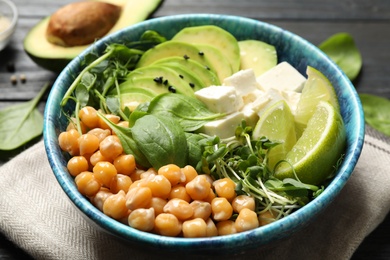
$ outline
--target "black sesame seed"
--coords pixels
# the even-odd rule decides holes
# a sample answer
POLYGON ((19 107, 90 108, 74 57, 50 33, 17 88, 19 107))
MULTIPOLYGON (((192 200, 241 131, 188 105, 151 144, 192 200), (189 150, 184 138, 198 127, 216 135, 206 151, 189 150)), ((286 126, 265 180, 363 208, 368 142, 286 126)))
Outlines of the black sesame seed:
POLYGON ((185 54, 184 56, 183 56, 185 60, 188 60, 190 57, 189 56, 185 54))
POLYGON ((183 79, 185 77, 183 75, 179 75, 179 77, 183 79))
POLYGON ((205 55, 204 54, 204 52, 203 51, 199 51, 198 55, 199 54, 201 56, 205 55))
POLYGON ((161 84, 162 84, 163 80, 163 77, 161 76, 159 77, 157 77, 153 79, 156 83, 161 84))
POLYGON ((168 85, 168 80, 167 79, 163 81, 164 86, 165 85, 168 85))
POLYGON ((207 66, 204 67, 208 70, 209 70, 211 69, 207 66))
POLYGON ((170 92, 175 93, 176 93, 176 89, 172 86, 169 86, 168 89, 170 92))
POLYGON ((189 83, 190 87, 193 88, 195 87, 195 84, 193 83, 189 83))

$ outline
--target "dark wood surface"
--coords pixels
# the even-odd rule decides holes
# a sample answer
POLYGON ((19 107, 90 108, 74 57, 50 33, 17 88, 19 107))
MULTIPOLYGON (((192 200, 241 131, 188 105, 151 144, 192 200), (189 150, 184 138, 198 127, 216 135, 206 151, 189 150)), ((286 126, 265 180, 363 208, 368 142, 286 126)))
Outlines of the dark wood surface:
MULTIPOLYGON (((284 28, 305 38, 316 45, 335 33, 342 32, 348 32, 353 36, 363 56, 363 69, 361 75, 354 83, 358 92, 374 94, 390 98, 390 0, 271 0, 166 0, 153 16, 155 17, 178 14, 191 13, 217 13, 243 16, 271 23, 284 28)), ((16 33, 8 47, 0 52, 0 109, 12 104, 25 101, 34 97, 45 82, 53 82, 58 75, 37 66, 26 54, 23 49, 23 40, 26 34, 39 20, 55 11, 61 6, 71 2, 73 0, 13 0, 18 8, 20 16, 16 33), (19 76, 24 75, 28 81, 22 83, 12 84, 10 80, 12 75, 19 76), (10 65, 14 66, 14 71, 10 71, 10 65)), ((384 222, 365 239, 354 255, 352 259, 390 259, 390 217, 387 217, 384 222)), ((4 235, 0 233, 0 259, 20 259, 29 256, 9 241, 4 235)), ((43 101, 40 105, 40 111, 44 109, 43 101)), ((0 160, 0 165, 6 162, 0 160)))

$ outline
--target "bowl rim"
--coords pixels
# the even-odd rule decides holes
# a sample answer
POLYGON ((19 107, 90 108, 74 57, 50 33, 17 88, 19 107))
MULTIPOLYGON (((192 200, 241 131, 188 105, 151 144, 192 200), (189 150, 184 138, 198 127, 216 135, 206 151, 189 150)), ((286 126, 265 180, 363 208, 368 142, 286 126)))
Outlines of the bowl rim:
MULTIPOLYGON (((15 4, 10 0, 0 0, 0 2, 4 2, 6 4, 11 8, 12 12, 12 18, 9 27, 3 31, 0 32, 0 37, 3 35, 7 35, 11 33, 16 26, 18 18, 19 15, 18 10, 15 4)), ((1 16, 2 16, 1 12, 0 15, 1 16)))
MULTIPOLYGON (((358 108, 354 117, 356 121, 356 136, 351 148, 353 153, 345 157, 341 168, 339 168, 338 173, 320 196, 292 214, 273 223, 245 232, 231 235, 208 238, 193 238, 167 237, 141 231, 134 229, 108 217, 101 212, 79 193, 69 194, 75 191, 74 184, 69 182, 69 175, 64 168, 63 162, 57 158, 53 157, 55 153, 56 140, 50 139, 55 133, 48 119, 51 111, 50 107, 55 104, 53 97, 56 93, 56 84, 70 72, 69 68, 79 62, 78 58, 71 61, 67 68, 62 71, 54 84, 45 109, 44 134, 45 147, 52 170, 60 185, 74 205, 96 224, 105 230, 109 230, 115 235, 133 242, 141 242, 148 246, 159 247, 166 250, 175 250, 208 251, 212 248, 219 248, 220 253, 229 252, 226 243, 240 245, 247 247, 249 242, 260 245, 268 243, 266 236, 275 232, 279 234, 276 230, 287 232, 295 231, 305 224, 330 204, 339 193, 351 175, 359 157, 364 143, 364 119, 362 107, 356 91, 352 84, 340 68, 315 46, 300 36, 269 23, 249 18, 231 15, 207 14, 180 14, 150 19, 126 28, 100 40, 96 44, 112 39, 118 36, 121 32, 140 28, 146 24, 162 22, 173 22, 182 19, 220 19, 233 20, 237 19, 250 23, 255 23, 284 33, 302 43, 307 47, 312 48, 327 62, 349 88, 348 90, 353 97, 353 107, 358 108), (202 248, 206 242, 210 246, 202 248), (265 243, 261 240, 265 238, 265 243)), ((84 55, 92 50, 95 46, 91 46, 82 52, 79 57, 84 55)))

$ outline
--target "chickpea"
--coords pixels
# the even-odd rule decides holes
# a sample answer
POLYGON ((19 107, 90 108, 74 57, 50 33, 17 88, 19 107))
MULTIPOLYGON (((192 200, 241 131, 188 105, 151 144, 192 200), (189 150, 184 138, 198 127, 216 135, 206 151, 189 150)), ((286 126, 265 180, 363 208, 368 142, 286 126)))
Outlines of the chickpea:
POLYGON ((98 127, 99 119, 96 109, 90 106, 84 106, 79 112, 79 117, 82 122, 89 128, 94 128, 98 127))
POLYGON ((76 176, 82 172, 87 171, 89 168, 89 164, 87 160, 84 156, 74 156, 69 160, 67 164, 67 168, 70 174, 75 177, 76 176))
POLYGON ((169 199, 177 198, 180 199, 184 200, 187 202, 191 202, 191 198, 188 194, 184 185, 180 184, 177 184, 171 188, 171 193, 170 191, 169 199))
POLYGON ((207 224, 206 231, 206 235, 207 237, 211 237, 218 236, 218 231, 216 226, 214 222, 211 218, 208 218, 206 221, 206 226, 207 224))
POLYGON ((233 210, 232 206, 231 205, 227 199, 222 197, 217 197, 213 199, 211 203, 212 215, 213 219, 217 221, 227 220, 232 216, 233 210))
POLYGON ((259 227, 259 221, 256 212, 253 211, 247 208, 243 208, 240 212, 236 220, 235 221, 235 225, 237 232, 241 232, 253 229, 259 227))
POLYGON ((218 197, 223 197, 227 199, 228 201, 232 201, 236 195, 235 189, 236 185, 233 180, 232 180, 229 178, 221 178, 223 179, 219 179, 213 182, 213 185, 216 193, 218 197))
POLYGON ((99 191, 91 198, 91 203, 95 206, 100 210, 103 212, 103 206, 104 202, 109 196, 113 195, 108 188, 101 187, 99 191))
MULTIPOLYGON (((115 115, 109 114, 105 114, 107 115, 104 115, 108 120, 115 124, 116 124, 120 121, 120 117, 115 115)), ((102 128, 103 129, 109 129, 111 130, 110 126, 103 121, 103 119, 98 116, 98 127, 102 128)))
POLYGON ((73 129, 69 130, 70 131, 60 133, 58 140, 59 140, 59 145, 62 150, 69 153, 72 157, 73 156, 79 155, 79 146, 78 139, 80 136, 80 135, 77 130, 73 129))
POLYGON ((123 153, 123 148, 121 143, 118 137, 114 135, 109 135, 111 136, 108 136, 101 141, 99 147, 100 151, 103 156, 112 160, 113 160, 117 157, 123 153))
POLYGON ((116 176, 117 174, 116 168, 115 167, 112 163, 108 162, 98 162, 93 168, 93 173, 95 177, 99 182, 103 184, 103 186, 108 187, 109 189, 111 182, 112 178, 116 176))
MULTIPOLYGON (((68 127, 67 125, 66 131, 68 131, 72 129, 78 130, 77 127, 76 118, 72 117, 69 122, 68 127)), ((87 132, 87 128, 83 122, 81 121, 80 120, 80 125, 81 131, 83 134, 87 132)))
POLYGON ((131 154, 126 154, 116 157, 116 159, 114 161, 114 165, 117 170, 117 172, 126 175, 131 175, 136 169, 136 164, 134 156, 131 154))
POLYGON ((155 230, 158 234, 166 236, 174 237, 178 235, 179 235, 182 230, 182 225, 181 223, 175 215, 168 213, 164 213, 157 215, 155 219, 155 230))
POLYGON ((116 194, 114 194, 110 196, 104 201, 103 206, 103 213, 115 219, 119 220, 127 216, 128 216, 129 212, 128 208, 126 206, 126 200, 125 195, 126 195, 124 191, 121 191, 116 194))
POLYGON ((153 208, 156 216, 162 213, 164 213, 164 207, 167 203, 167 200, 157 197, 152 197, 148 206, 149 208, 153 208))
POLYGON ((99 162, 112 162, 111 159, 104 157, 101 153, 99 149, 98 151, 97 151, 91 155, 90 160, 91 165, 94 166, 99 162))
POLYGON ((78 189, 80 193, 84 195, 89 197, 93 196, 99 191, 101 187, 101 183, 94 177, 93 173, 89 172, 90 171, 86 171, 79 174, 75 177, 75 182, 78 189))
POLYGON ((217 221, 216 227, 218 231, 218 235, 220 236, 233 234, 237 233, 236 227, 235 226, 235 222, 231 220, 226 220, 218 222, 217 221))
POLYGON ((152 197, 152 193, 149 187, 135 187, 130 189, 129 190, 126 195, 126 205, 128 209, 133 210, 137 209, 138 208, 147 208, 150 204, 152 197))
POLYGON ((201 218, 204 220, 206 220, 210 218, 211 212, 211 207, 210 203, 202 201, 197 200, 190 202, 191 207, 192 207, 194 212, 192 217, 195 218, 201 218))
POLYGON ((186 188, 187 192, 193 200, 202 200, 208 197, 210 191, 211 185, 205 175, 198 175, 192 180, 186 184, 186 188))
POLYGON ((121 174, 117 174, 111 179, 110 188, 111 192, 113 193, 117 193, 122 190, 123 191, 126 193, 128 192, 129 188, 132 183, 132 181, 130 177, 126 175, 121 174))
POLYGON ((154 227, 155 221, 155 213, 153 208, 146 209, 142 208, 141 208, 133 210, 129 215, 128 218, 128 223, 130 226, 139 230, 146 231, 152 231, 154 227))
POLYGON ((111 131, 107 129, 95 128, 88 131, 88 135, 89 134, 95 135, 99 140, 99 143, 105 139, 103 138, 107 138, 106 137, 111 135, 111 131))
POLYGON ((194 167, 190 166, 192 165, 189 165, 185 166, 185 167, 181 169, 183 174, 184 174, 185 178, 185 181, 182 183, 186 184, 194 179, 198 174, 194 167))
POLYGON ((147 178, 146 186, 147 185, 150 189, 154 197, 159 197, 165 199, 169 197, 171 190, 171 184, 167 178, 165 176, 161 175, 152 175, 147 178))
POLYGON ((207 235, 207 225, 204 219, 200 218, 194 218, 196 219, 187 220, 183 222, 182 226, 183 236, 186 237, 193 237, 191 238, 198 237, 206 237, 207 235))
POLYGON ((258 219, 259 221, 259 226, 263 226, 268 224, 276 220, 276 214, 271 212, 272 211, 268 210, 267 211, 259 213, 258 219))
POLYGON ((81 135, 78 139, 80 155, 89 154, 91 154, 95 152, 99 147, 99 140, 95 135, 89 134, 87 134, 89 133, 81 135))
POLYGON ((174 215, 180 220, 184 220, 188 219, 192 216, 194 211, 190 204, 187 202, 181 199, 174 198, 174 199, 169 200, 163 209, 165 213, 170 213, 174 215))
POLYGON ((232 204, 234 212, 239 213, 243 208, 247 208, 253 211, 255 210, 255 201, 253 197, 245 195, 239 195, 233 199, 232 204))
POLYGON ((163 166, 158 170, 158 174, 161 175, 165 176, 170 182, 172 186, 185 181, 185 176, 181 170, 181 168, 176 165, 172 164, 168 164, 168 165, 163 166))

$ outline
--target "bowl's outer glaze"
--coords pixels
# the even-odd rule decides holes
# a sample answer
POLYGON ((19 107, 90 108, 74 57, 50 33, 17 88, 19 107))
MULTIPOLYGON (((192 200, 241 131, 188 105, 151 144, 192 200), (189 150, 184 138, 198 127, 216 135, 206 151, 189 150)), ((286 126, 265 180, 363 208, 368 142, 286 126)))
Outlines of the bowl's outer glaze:
MULTIPOLYGON (((361 152, 364 136, 364 120, 361 105, 357 94, 352 84, 334 63, 316 47, 300 37, 273 25, 241 17, 218 15, 202 14, 200 15, 181 15, 151 19, 125 29, 99 41, 85 51, 68 65, 59 76, 54 84, 48 99, 45 111, 44 140, 49 162, 60 185, 70 199, 83 214, 94 223, 113 234, 126 240, 143 246, 163 249, 167 251, 194 253, 212 252, 217 253, 238 253, 242 251, 270 243, 275 240, 286 237, 298 230, 310 221, 332 202, 346 183, 353 171, 361 152), (77 74, 80 70, 80 64, 84 55, 92 50, 102 53, 106 45, 115 42, 124 42, 138 40, 141 34, 146 30, 156 30, 169 39, 182 28, 187 26, 213 24, 221 27, 233 34, 238 40, 251 39, 256 39, 264 41, 275 46, 277 50, 279 61, 288 61, 304 75, 308 64, 316 68, 327 76, 336 89, 347 133, 347 147, 345 158, 334 179, 320 196, 298 211, 276 222, 254 230, 227 236, 197 239, 164 237, 139 231, 118 222, 106 216, 96 208, 83 196, 78 192, 73 179, 68 173, 66 167, 67 158, 59 148, 57 139, 60 132, 66 128, 67 122, 65 117, 61 113, 60 103, 63 96, 77 74)), ((72 111, 73 107, 67 106, 66 110, 72 111)))

